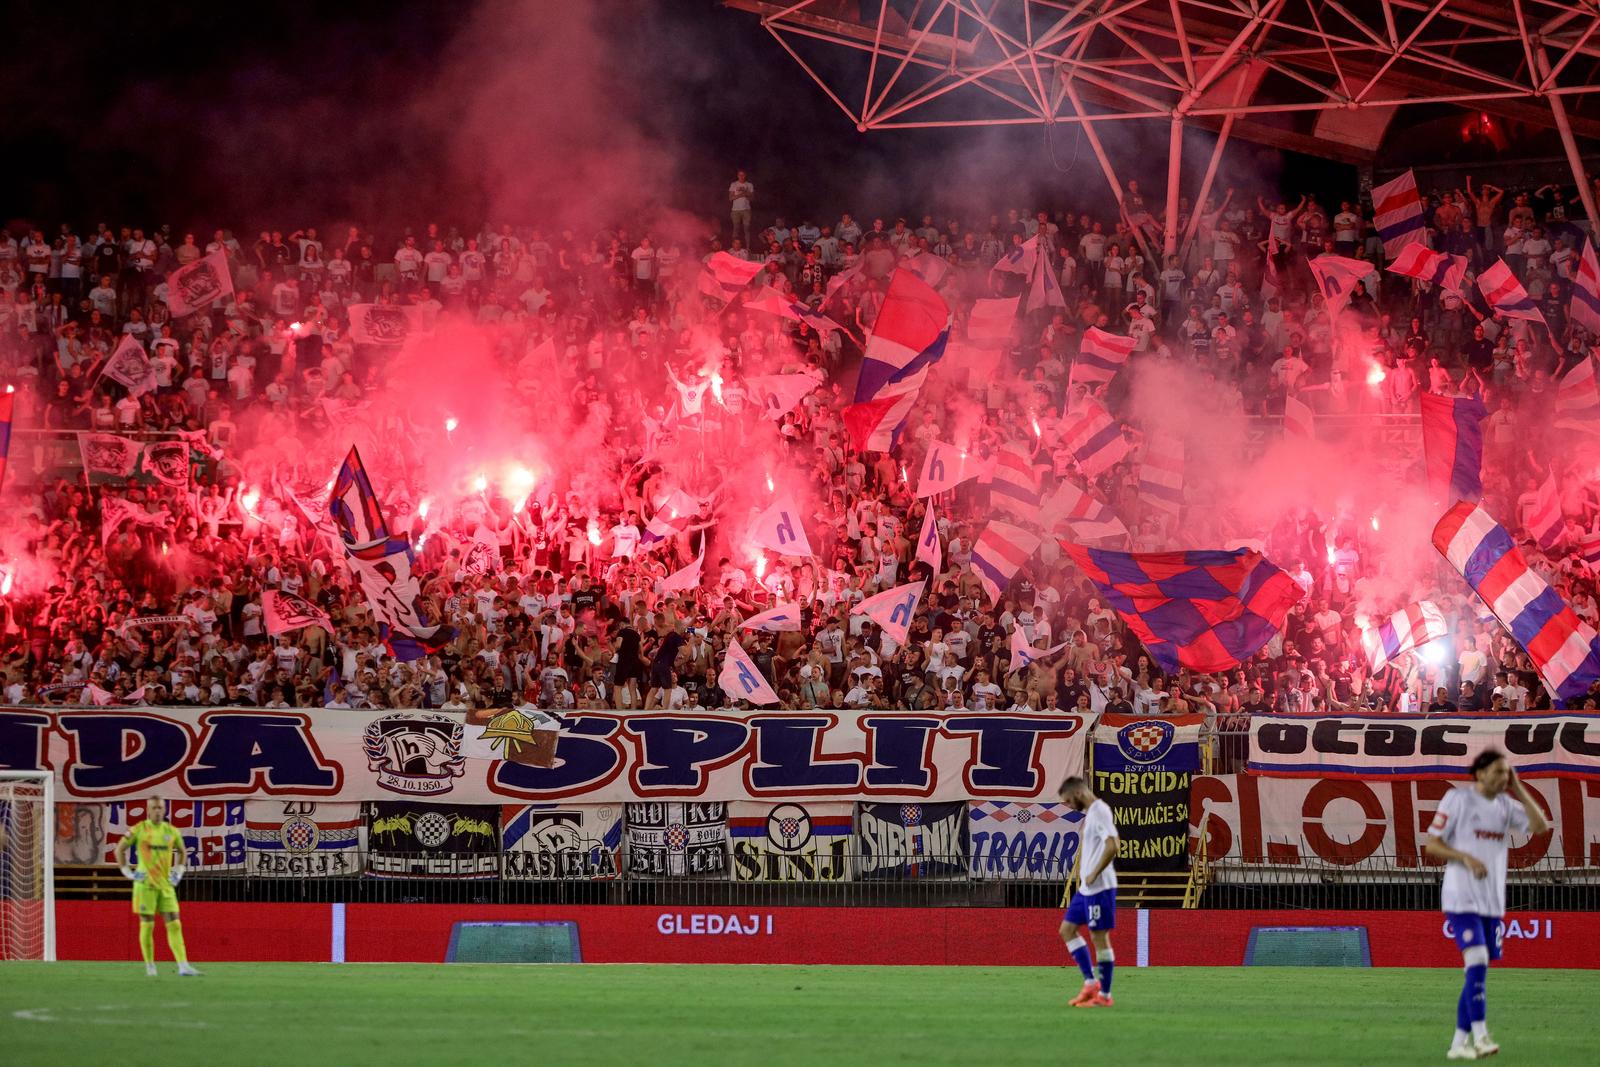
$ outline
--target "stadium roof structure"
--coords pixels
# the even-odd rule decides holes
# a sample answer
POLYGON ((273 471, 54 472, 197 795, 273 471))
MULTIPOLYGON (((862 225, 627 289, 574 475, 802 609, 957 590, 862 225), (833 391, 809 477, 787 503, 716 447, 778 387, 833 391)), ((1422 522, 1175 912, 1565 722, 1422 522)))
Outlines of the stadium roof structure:
POLYGON ((1170 177, 1179 174, 1183 126, 1211 128, 1220 134, 1200 199, 1208 191, 1222 147, 1230 137, 1356 164, 1371 163, 1396 114, 1419 105, 1453 105, 1508 122, 1557 129, 1591 219, 1596 215, 1575 139, 1600 137, 1600 0, 776 0, 724 0, 725 6, 760 15, 761 24, 860 130, 1065 123, 1080 124, 1114 188, 1119 186, 1095 130, 1105 123, 1166 121, 1171 124, 1170 177))

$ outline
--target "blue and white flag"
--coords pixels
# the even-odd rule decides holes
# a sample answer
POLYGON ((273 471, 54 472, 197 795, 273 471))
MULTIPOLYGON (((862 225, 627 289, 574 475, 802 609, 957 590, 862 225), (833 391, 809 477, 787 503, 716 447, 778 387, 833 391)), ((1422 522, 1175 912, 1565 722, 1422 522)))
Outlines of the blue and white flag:
POLYGON ((852 615, 865 615, 880 626, 885 634, 897 644, 905 644, 909 629, 927 582, 918 581, 890 589, 867 598, 850 610, 852 615))
POLYGON ((801 628, 801 609, 797 603, 780 603, 773 608, 746 619, 741 625, 742 630, 773 633, 780 632, 798 632, 801 628))
POLYGON ((786 556, 808 557, 814 555, 802 522, 802 513, 789 495, 779 498, 756 518, 750 529, 749 540, 755 545, 786 556))
POLYGON ((729 644, 718 679, 718 685, 731 700, 763 705, 775 704, 779 702, 778 696, 737 640, 732 640, 729 644))

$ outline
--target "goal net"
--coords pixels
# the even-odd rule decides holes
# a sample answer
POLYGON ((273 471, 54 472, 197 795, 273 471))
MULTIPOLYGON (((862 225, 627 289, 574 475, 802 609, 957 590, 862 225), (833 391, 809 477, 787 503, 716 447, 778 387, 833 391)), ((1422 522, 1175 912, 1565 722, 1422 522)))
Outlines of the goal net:
POLYGON ((48 772, 0 772, 0 960, 54 960, 55 954, 52 814, 53 780, 48 772))

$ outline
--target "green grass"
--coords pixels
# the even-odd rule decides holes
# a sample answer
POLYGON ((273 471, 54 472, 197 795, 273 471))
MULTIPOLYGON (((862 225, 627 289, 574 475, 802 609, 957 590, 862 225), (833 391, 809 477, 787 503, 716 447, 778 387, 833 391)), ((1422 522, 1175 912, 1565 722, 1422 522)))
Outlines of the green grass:
MULTIPOLYGON (((201 979, 178 979, 166 962, 158 979, 147 979, 137 963, 0 964, 0 1064, 236 1065, 508 1063, 670 1065, 960 1064, 969 1067, 1064 1063, 1257 1064, 1412 1064, 1444 1060, 1461 973, 1451 969, 1122 968, 1111 1010, 1073 1010, 1064 1004, 1079 984, 1076 973, 1054 968, 720 966, 212 964, 201 979)), ((1595 1064, 1594 1010, 1600 979, 1594 972, 1494 969, 1489 980, 1490 1023, 1504 1050, 1498 1064, 1595 1064)))

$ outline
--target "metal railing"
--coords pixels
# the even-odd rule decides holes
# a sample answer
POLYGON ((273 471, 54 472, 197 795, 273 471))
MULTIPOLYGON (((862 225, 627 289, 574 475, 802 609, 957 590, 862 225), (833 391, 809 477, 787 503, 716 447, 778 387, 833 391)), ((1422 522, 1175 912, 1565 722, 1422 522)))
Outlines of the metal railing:
MULTIPOLYGON (((1391 853, 1378 853, 1345 863, 1335 863, 1318 856, 1309 844, 1302 839, 1293 862, 1275 862, 1230 856, 1204 862, 1206 883, 1202 906, 1210 908, 1367 910, 1438 910, 1444 866, 1423 855, 1401 857, 1391 853)), ((1507 873, 1506 900, 1508 910, 1600 910, 1600 868, 1585 865, 1584 859, 1547 856, 1528 866, 1511 868, 1507 873)))

